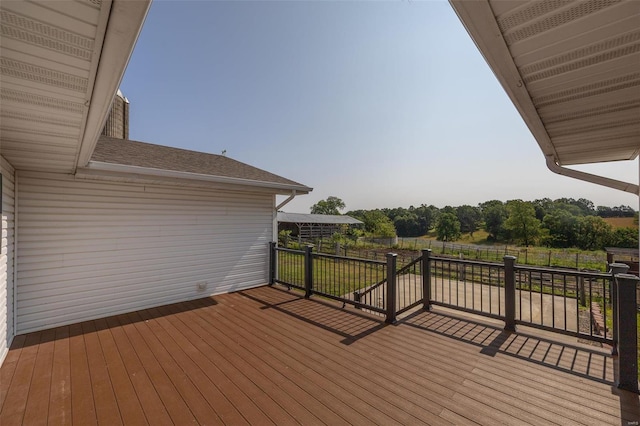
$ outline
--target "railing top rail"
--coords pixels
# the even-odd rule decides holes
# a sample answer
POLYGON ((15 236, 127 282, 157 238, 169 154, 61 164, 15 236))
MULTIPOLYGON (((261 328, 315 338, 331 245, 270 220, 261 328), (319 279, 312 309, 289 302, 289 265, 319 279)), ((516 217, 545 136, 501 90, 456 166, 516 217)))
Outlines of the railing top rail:
POLYGON ((516 264, 515 267, 515 271, 520 271, 541 273, 556 274, 561 274, 573 276, 578 277, 588 278, 607 279, 611 279, 612 277, 611 273, 597 272, 588 272, 562 268, 553 268, 533 266, 524 265, 520 265, 516 264))
POLYGON ((367 259, 352 257, 348 257, 337 255, 313 252, 312 256, 320 258, 324 258, 342 260, 346 260, 357 261, 363 263, 379 265, 386 265, 386 261, 367 259))
POLYGON ((366 295, 370 293, 375 289, 383 285, 387 282, 387 278, 385 278, 366 288, 359 290, 356 291, 361 297, 366 295))
POLYGON ((407 271, 413 266, 417 264, 422 261, 422 257, 421 256, 414 259, 409 263, 401 268, 397 271, 397 274, 401 274, 407 271))
POLYGON ((496 267, 504 267, 504 263, 494 262, 490 262, 474 260, 462 259, 446 257, 436 256, 430 256, 430 260, 441 261, 445 261, 453 263, 471 265, 485 266, 496 267))

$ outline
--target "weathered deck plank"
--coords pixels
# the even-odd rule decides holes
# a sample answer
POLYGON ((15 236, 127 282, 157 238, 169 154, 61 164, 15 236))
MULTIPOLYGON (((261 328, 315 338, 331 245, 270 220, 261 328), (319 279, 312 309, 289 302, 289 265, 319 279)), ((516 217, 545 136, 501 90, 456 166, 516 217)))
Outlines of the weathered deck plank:
POLYGON ((612 359, 604 351, 535 336, 505 333, 499 328, 437 312, 417 312, 393 326, 384 325, 378 317, 319 300, 305 300, 297 293, 265 287, 151 309, 17 337, 0 371, 0 421, 1 425, 35 424, 320 424, 537 424, 623 424, 640 419, 639 396, 614 389, 612 359))

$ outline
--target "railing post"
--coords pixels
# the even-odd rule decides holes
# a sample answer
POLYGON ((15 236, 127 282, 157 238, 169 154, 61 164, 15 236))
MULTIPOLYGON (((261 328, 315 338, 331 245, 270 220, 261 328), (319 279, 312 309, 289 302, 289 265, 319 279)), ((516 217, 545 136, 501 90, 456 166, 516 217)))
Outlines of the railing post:
POLYGON ((269 245, 269 285, 273 285, 275 283, 276 273, 276 243, 274 242, 270 242, 269 245))
POLYGON ((422 249, 422 262, 421 266, 422 274, 423 300, 423 310, 430 310, 431 306, 431 262, 430 264, 431 250, 429 249, 422 249))
POLYGON ((313 259, 312 255, 313 245, 307 245, 305 248, 304 261, 305 283, 305 298, 309 298, 312 294, 313 282, 313 259))
POLYGON ((504 299, 505 303, 505 325, 504 329, 507 331, 515 331, 516 296, 515 279, 515 263, 516 257, 508 255, 503 257, 504 264, 505 286, 505 295, 504 299))
POLYGON ((386 302, 386 323, 394 323, 396 320, 396 293, 397 283, 396 276, 397 254, 393 253, 389 253, 386 255, 387 263, 387 275, 386 302))
POLYGON ((617 310, 614 310, 614 317, 618 317, 618 376, 616 382, 617 387, 626 390, 633 392, 638 393, 638 369, 637 358, 638 354, 637 333, 637 316, 636 289, 637 285, 640 280, 637 276, 629 274, 617 274, 614 279, 617 283, 617 310))
MULTIPOLYGON (((611 297, 611 301, 613 309, 613 325, 613 334, 612 355, 618 355, 618 344, 619 340, 618 335, 618 318, 617 314, 618 310, 617 295, 618 291, 617 289, 618 285, 615 276, 619 274, 626 274, 629 269, 628 265, 621 263, 611 263, 609 266, 609 272, 612 275, 609 288, 611 297)), ((606 304, 606 296, 604 302, 606 304)))

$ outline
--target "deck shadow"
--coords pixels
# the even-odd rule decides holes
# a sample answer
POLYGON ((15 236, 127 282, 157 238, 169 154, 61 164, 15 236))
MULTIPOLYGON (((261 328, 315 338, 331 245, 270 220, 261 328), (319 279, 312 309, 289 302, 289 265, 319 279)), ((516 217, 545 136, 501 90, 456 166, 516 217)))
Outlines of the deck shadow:
MULTIPOLYGON (((111 318, 117 318, 123 326, 141 321, 172 315, 163 313, 156 307, 144 309, 143 310, 107 316, 68 325, 61 326, 45 330, 37 331, 16 336, 13 341, 10 350, 18 349, 55 341, 64 338, 80 336, 86 334, 86 329, 92 329, 96 332, 112 328, 105 320, 111 318), (141 311, 147 311, 147 317, 143 320, 139 315, 136 320, 131 314, 141 311)), ((171 306, 175 313, 178 313, 205 308, 216 305, 217 303, 214 297, 206 297, 182 302, 162 306, 171 306)))
POLYGON ((418 311, 402 319, 402 324, 437 334, 480 347, 480 353, 494 357, 499 354, 516 358, 581 377, 607 384, 614 385, 614 360, 610 355, 604 352, 528 334, 520 332, 508 332, 499 327, 478 322, 465 318, 461 318, 441 312, 418 311))
POLYGON ((381 319, 350 309, 345 309, 334 302, 315 298, 306 299, 296 292, 276 287, 269 287, 282 295, 286 295, 290 298, 284 301, 280 298, 272 299, 251 294, 245 291, 239 291, 235 293, 261 304, 261 309, 273 309, 298 320, 307 323, 343 337, 342 344, 349 345, 383 328, 388 325, 381 319), (350 317, 345 317, 346 313, 350 317))

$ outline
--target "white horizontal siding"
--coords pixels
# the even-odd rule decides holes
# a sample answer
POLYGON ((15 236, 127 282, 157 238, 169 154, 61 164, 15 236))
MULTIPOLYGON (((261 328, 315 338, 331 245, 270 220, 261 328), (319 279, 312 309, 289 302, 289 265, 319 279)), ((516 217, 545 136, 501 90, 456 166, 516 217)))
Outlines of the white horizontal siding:
POLYGON ((13 269, 15 240, 14 236, 15 210, 15 202, 14 171, 10 164, 2 157, 0 157, 0 169, 2 176, 2 202, 0 248, 0 366, 7 353, 15 332, 14 324, 13 297, 13 288, 14 276, 13 269))
POLYGON ((80 321, 264 284, 267 279, 267 247, 272 238, 273 195, 269 194, 214 191, 78 180, 68 176, 42 173, 21 173, 20 178, 18 277, 17 301, 18 305, 17 330, 22 333, 80 321), (197 285, 201 282, 207 282, 207 291, 198 291, 197 285))

